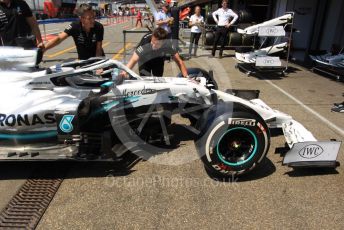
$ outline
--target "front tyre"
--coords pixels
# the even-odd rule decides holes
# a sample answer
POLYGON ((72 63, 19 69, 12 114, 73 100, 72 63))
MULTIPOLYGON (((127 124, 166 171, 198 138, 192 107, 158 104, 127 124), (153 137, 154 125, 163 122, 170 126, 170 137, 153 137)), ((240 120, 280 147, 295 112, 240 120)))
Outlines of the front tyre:
POLYGON ((215 118, 212 122, 208 120, 208 126, 200 139, 196 142, 196 146, 208 172, 216 176, 225 177, 242 175, 254 169, 264 158, 269 150, 270 142, 270 136, 268 127, 262 118, 257 114, 250 111, 234 112, 223 114, 215 118))

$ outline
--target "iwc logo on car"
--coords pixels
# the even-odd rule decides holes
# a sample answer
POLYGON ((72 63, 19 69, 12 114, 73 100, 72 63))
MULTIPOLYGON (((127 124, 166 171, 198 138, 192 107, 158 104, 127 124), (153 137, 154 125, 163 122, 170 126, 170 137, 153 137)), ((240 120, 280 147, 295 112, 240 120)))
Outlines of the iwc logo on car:
POLYGON ((268 59, 268 58, 264 60, 264 64, 269 65, 270 65, 274 64, 274 60, 272 59, 268 59))
POLYGON ((306 146, 299 151, 299 155, 303 158, 310 159, 315 158, 321 155, 324 151, 322 147, 318 145, 312 144, 307 146, 306 146))
POLYGON ((267 34, 272 35, 274 35, 279 31, 275 28, 268 28, 266 31, 267 34))

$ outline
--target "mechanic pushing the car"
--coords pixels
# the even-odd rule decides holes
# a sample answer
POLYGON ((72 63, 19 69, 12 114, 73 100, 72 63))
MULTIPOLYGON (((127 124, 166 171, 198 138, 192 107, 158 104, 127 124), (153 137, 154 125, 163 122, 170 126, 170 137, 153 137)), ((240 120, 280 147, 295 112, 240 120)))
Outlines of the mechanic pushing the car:
POLYGON ((37 46, 39 48, 44 48, 44 46, 39 28, 36 20, 33 15, 31 10, 26 2, 22 0, 0 0, 0 44, 3 46, 21 46, 27 48, 32 48, 37 46), (30 35, 33 34, 34 36, 30 35))
POLYGON ((187 69, 178 52, 172 47, 172 43, 170 39, 167 39, 168 33, 164 28, 158 27, 150 34, 144 36, 140 42, 134 53, 127 64, 127 67, 131 69, 139 62, 139 72, 141 76, 163 76, 164 68, 164 63, 166 54, 172 54, 173 59, 177 64, 181 72, 184 77, 188 77, 187 69))
POLYGON ((57 37, 50 41, 46 45, 46 50, 50 49, 54 47, 64 41, 67 37, 72 36, 76 46, 79 60, 84 60, 88 59, 92 57, 101 56, 105 56, 102 47, 102 43, 104 34, 104 30, 103 25, 95 20, 95 13, 93 10, 91 5, 87 4, 81 4, 79 10, 80 21, 72 22, 65 30, 65 31, 60 33, 57 37))
POLYGON ((212 51, 212 55, 214 58, 217 47, 219 41, 222 36, 222 41, 219 54, 219 58, 222 58, 224 48, 227 35, 228 35, 230 26, 231 26, 237 21, 238 17, 238 15, 232 10, 228 8, 228 0, 222 0, 222 8, 221 8, 214 12, 213 13, 212 15, 217 25, 213 47, 212 51), (233 19, 230 21, 231 17, 233 19))

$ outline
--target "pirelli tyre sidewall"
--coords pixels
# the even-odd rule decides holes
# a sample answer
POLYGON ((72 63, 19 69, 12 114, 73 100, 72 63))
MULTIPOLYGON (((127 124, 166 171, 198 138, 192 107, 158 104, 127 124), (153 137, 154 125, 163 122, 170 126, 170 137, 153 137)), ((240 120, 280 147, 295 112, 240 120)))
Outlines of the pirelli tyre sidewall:
POLYGON ((264 158, 269 150, 270 142, 270 137, 269 130, 265 122, 258 114, 253 111, 247 111, 226 113, 216 117, 211 121, 207 121, 208 125, 200 138, 196 143, 197 148, 202 160, 203 161, 208 172, 216 176, 237 176, 245 174, 255 168, 264 158))

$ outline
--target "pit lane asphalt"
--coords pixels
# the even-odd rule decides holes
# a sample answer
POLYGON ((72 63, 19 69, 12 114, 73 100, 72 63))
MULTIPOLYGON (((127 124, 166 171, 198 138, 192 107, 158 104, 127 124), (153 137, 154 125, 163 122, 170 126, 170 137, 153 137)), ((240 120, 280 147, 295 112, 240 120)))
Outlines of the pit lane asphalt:
MULTIPOLYGON (((188 161, 187 157, 195 154, 194 144, 185 130, 178 130, 181 141, 180 147, 166 154, 159 155, 154 160, 139 162, 128 173, 119 173, 112 165, 100 163, 82 164, 73 164, 58 192, 39 224, 38 229, 186 229, 240 229, 343 229, 344 225, 343 201, 342 196, 344 189, 343 166, 333 170, 300 170, 296 171, 281 165, 282 157, 275 153, 275 149, 284 146, 285 140, 283 136, 272 136, 270 150, 264 163, 248 176, 231 182, 221 182, 211 179, 206 173, 199 159, 184 164, 170 165, 161 165, 158 161, 181 162, 188 161)), ((286 78, 268 77, 261 79, 247 76, 234 68, 236 62, 230 55, 220 60, 208 58, 208 53, 204 52, 198 57, 186 62, 187 67, 200 67, 214 70, 216 79, 222 90, 229 88, 248 89, 259 89, 261 99, 273 108, 290 114, 312 132, 320 140, 338 139, 343 141, 344 114, 329 112, 333 103, 343 101, 342 94, 344 90, 343 84, 324 78, 295 65, 292 72, 286 78)), ((23 182, 32 169, 38 165, 1 163, 1 178, 0 185, 1 197, 0 208, 2 208, 23 182)), ((121 34, 122 26, 106 27, 106 38, 113 43, 114 34, 121 34)), ((165 76, 175 76, 178 71, 174 63, 166 63, 165 76)), ((105 52, 109 49, 116 53, 123 46, 120 42, 106 47, 105 52)), ((71 39, 69 43, 64 43, 55 48, 56 52, 72 45, 71 39)), ((69 52, 56 58, 76 58, 75 53, 69 52)), ((344 159, 344 147, 342 146, 338 159, 343 165, 344 159)), ((55 61, 44 63, 50 65, 55 61)))
MULTIPOLYGON (((10 199, 25 181, 35 167, 40 167, 40 164, 12 163, 0 163, 0 192, 1 196, 0 203, 0 211, 4 208, 10 199)), ((117 54, 123 46, 122 40, 122 30, 126 28, 130 29, 132 24, 132 20, 127 20, 121 19, 117 20, 113 20, 111 25, 105 18, 100 23, 109 24, 104 27, 111 32, 105 32, 104 39, 104 44, 108 44, 103 48, 108 58, 111 58, 117 54)), ((77 54, 75 49, 71 49, 74 45, 73 38, 68 38, 58 46, 53 48, 45 53, 41 67, 47 67, 53 65, 61 61, 72 61, 77 59, 77 54), (52 55, 55 57, 48 57, 52 55)), ((47 38, 51 38, 56 35, 67 27, 70 23, 59 23, 55 24, 49 24, 45 26, 45 33, 42 24, 40 28, 43 38, 47 35, 47 38)), ((129 41, 135 42, 137 40, 129 40, 129 41)), ((120 54, 118 57, 121 58, 120 54)))

